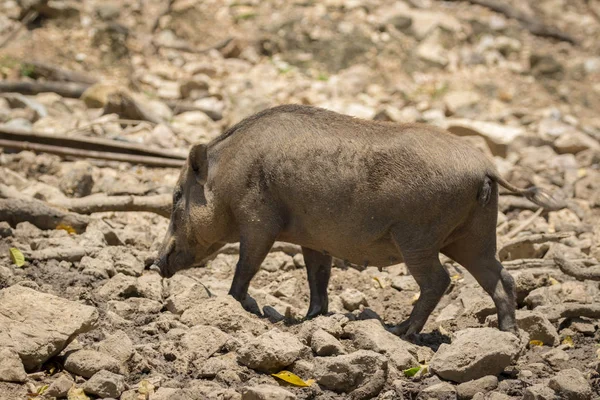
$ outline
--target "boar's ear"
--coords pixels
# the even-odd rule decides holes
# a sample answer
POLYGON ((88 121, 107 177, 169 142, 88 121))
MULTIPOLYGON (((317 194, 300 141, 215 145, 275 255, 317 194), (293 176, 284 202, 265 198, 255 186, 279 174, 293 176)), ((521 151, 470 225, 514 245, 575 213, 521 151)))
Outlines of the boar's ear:
POLYGON ((208 167, 207 146, 204 144, 196 144, 191 148, 189 156, 189 162, 195 176, 199 184, 204 184, 206 181, 208 173, 208 167))

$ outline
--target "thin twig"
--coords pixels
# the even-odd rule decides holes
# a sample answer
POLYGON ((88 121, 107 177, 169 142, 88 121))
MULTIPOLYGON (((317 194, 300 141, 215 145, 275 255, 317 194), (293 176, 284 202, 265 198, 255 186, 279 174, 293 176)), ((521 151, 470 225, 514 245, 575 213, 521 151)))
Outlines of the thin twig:
POLYGON ((136 164, 147 165, 153 167, 181 168, 184 164, 184 160, 126 154, 67 148, 63 147, 9 140, 0 140, 0 147, 22 150, 28 150, 37 152, 41 152, 65 156, 106 160, 125 162, 136 164))
POLYGON ((525 229, 532 223, 536 220, 535 219, 541 215, 543 211, 543 208, 539 208, 535 213, 524 221, 518 226, 513 229, 503 236, 503 239, 510 239, 514 237, 519 233, 525 229))
POLYGON ((144 156, 159 157, 184 160, 188 155, 184 152, 156 148, 151 148, 140 144, 101 138, 87 137, 79 137, 67 136, 68 132, 60 135, 52 135, 39 132, 32 132, 27 130, 4 126, 0 125, 0 140, 5 140, 21 142, 25 142, 76 149, 93 151, 98 152, 106 152, 137 155, 144 156))

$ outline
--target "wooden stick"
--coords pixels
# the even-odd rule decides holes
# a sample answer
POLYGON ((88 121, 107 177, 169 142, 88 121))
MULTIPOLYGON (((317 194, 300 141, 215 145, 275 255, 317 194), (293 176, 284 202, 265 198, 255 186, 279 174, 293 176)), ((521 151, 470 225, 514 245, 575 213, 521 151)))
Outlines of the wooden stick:
POLYGON ((58 94, 63 97, 72 98, 80 98, 84 91, 91 86, 90 84, 70 82, 61 82, 49 81, 45 82, 29 81, 2 81, 0 84, 0 93, 5 92, 14 92, 29 95, 34 95, 46 92, 53 92, 58 94))
POLYGON ((568 275, 572 276, 581 281, 584 280, 600 281, 600 265, 596 265, 592 267, 583 268, 561 257, 555 257, 554 262, 558 265, 562 272, 568 275))
POLYGON ((33 132, 23 129, 8 127, 0 125, 0 139, 4 140, 19 141, 86 150, 102 151, 125 154, 129 154, 169 158, 182 160, 187 158, 187 154, 183 152, 162 149, 150 148, 136 143, 120 142, 108 139, 88 137, 71 137, 63 135, 52 135, 39 132, 33 132))
POLYGON ((71 227, 78 233, 82 233, 88 225, 89 217, 66 211, 53 207, 42 201, 34 199, 29 200, 19 199, 2 199, 0 202, 0 220, 8 222, 12 227, 21 222, 29 222, 41 229, 55 229, 61 225, 71 227))
MULTIPOLYGON (((554 260, 548 259, 515 259, 517 260, 502 261, 502 265, 509 270, 516 270, 524 268, 532 268, 551 267, 555 267, 556 263, 554 260)), ((584 264, 592 263, 592 261, 588 259, 577 259, 572 261, 584 264)))
POLYGON ((32 67, 33 70, 30 76, 34 79, 43 78, 49 81, 82 83, 87 84, 93 84, 98 82, 97 78, 92 77, 85 73, 63 69, 53 65, 36 61, 29 61, 27 60, 22 62, 23 65, 32 67))
POLYGON ((536 218, 540 216, 543 211, 543 208, 539 208, 535 213, 524 221, 518 226, 513 229, 503 236, 503 239, 510 239, 512 238, 529 226, 536 218))
POLYGON ((90 214, 98 212, 137 211, 142 212, 152 212, 168 218, 171 214, 172 198, 171 194, 165 194, 150 196, 107 196, 103 194, 96 194, 80 198, 66 198, 60 201, 52 201, 51 204, 62 207, 72 212, 83 214, 90 214))
MULTIPOLYGON (((168 218, 170 216, 172 204, 172 199, 170 194, 164 194, 149 196, 121 195, 119 196, 108 196, 104 194, 96 194, 80 198, 67 198, 67 197, 52 199, 46 202, 51 206, 59 207, 66 210, 80 214, 90 214, 98 212, 139 211, 152 212, 168 218)), ((10 186, 0 184, 0 199, 20 199, 28 201, 33 199, 20 191, 10 186)))
POLYGON ((64 156, 69 156, 83 158, 88 158, 126 162, 136 164, 147 165, 153 167, 160 167, 179 168, 184 165, 184 160, 180 160, 157 157, 127 154, 122 154, 110 152, 105 152, 67 148, 56 146, 0 139, 0 147, 22 150, 29 150, 37 152, 42 152, 64 156))

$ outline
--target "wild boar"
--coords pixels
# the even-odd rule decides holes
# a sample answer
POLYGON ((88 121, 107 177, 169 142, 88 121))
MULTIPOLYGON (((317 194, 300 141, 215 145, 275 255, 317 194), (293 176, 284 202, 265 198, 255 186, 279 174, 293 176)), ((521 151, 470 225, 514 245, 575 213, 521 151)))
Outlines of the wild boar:
POLYGON ((404 262, 420 288, 421 294, 410 315, 396 330, 401 334, 419 333, 451 281, 439 258, 440 251, 467 269, 492 298, 497 308, 500 330, 516 332, 514 280, 496 258, 496 239, 498 184, 546 208, 554 209, 560 206, 553 198, 535 187, 520 189, 506 182, 482 152, 444 130, 420 124, 399 124, 358 119, 311 106, 285 105, 266 110, 245 119, 209 143, 193 145, 174 190, 171 220, 156 263, 163 277, 170 277, 179 270, 202 264, 203 260, 227 243, 240 242, 240 254, 229 294, 239 301, 245 300, 250 282, 276 239, 302 246, 310 290, 310 300, 307 319, 328 312, 328 286, 333 256, 359 265, 386 266, 404 262))

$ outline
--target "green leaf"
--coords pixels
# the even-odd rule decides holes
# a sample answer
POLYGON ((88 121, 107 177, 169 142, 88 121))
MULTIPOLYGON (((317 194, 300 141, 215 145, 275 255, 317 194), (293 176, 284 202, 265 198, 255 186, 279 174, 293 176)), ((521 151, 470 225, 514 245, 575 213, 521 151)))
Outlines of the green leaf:
POLYGON ((25 263, 25 258, 23 254, 19 249, 15 248, 10 248, 9 250, 11 259, 14 264, 18 267, 22 267, 25 263))
POLYGON ((407 377, 412 377, 418 373, 422 368, 422 366, 418 366, 416 367, 410 368, 403 371, 404 375, 407 377))

